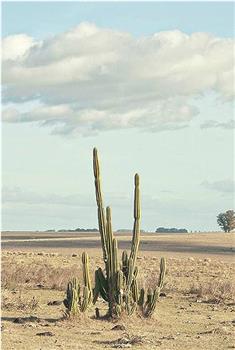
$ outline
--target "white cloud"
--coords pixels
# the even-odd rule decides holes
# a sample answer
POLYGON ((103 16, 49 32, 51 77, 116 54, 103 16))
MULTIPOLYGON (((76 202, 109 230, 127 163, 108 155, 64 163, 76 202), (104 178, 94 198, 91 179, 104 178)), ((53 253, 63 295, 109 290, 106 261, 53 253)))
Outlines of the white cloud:
MULTIPOLYGON (((71 194, 39 193, 33 190, 29 190, 24 188, 16 187, 8 187, 4 186, 2 190, 2 201, 3 207, 13 207, 17 205, 42 206, 64 206, 75 207, 94 208, 94 212, 96 213, 96 202, 94 194, 78 194, 80 193, 71 194)), ((105 204, 115 208, 117 207, 120 208, 126 207, 133 208, 133 201, 132 194, 120 193, 113 193, 105 193, 105 204)), ((159 200, 152 196, 148 195, 144 195, 142 199, 142 203, 145 207, 149 208, 153 208, 159 204, 159 200)))
POLYGON ((212 190, 223 193, 233 193, 235 190, 235 181, 228 179, 224 179, 226 180, 220 180, 212 182, 204 181, 201 185, 207 189, 212 190))
POLYGON ((85 134, 91 134, 101 130, 107 130, 129 128, 135 127, 154 132, 155 131, 176 129, 186 127, 191 117, 197 114, 197 108, 183 103, 179 100, 169 98, 163 101, 159 101, 156 105, 149 104, 145 107, 141 107, 133 108, 129 110, 125 108, 120 110, 108 109, 101 110, 93 109, 88 109, 78 110, 70 105, 57 105, 39 106, 30 110, 29 112, 19 112, 16 108, 6 108, 3 116, 3 120, 9 123, 26 122, 31 122, 35 121, 45 126, 54 126, 56 133, 66 134, 73 132, 79 132, 85 134))
POLYGON ((225 122, 219 122, 214 120, 210 120, 206 121, 200 125, 202 129, 215 128, 219 128, 223 129, 230 130, 235 128, 235 120, 231 119, 225 122))
POLYGON ((59 195, 51 193, 49 194, 41 194, 33 191, 27 190, 17 187, 11 188, 13 187, 3 187, 2 194, 2 200, 3 206, 6 205, 26 204, 27 205, 50 205, 57 206, 55 205, 70 206, 74 206, 81 207, 79 206, 88 207, 94 205, 95 200, 92 201, 90 197, 79 194, 75 194, 73 195, 69 194, 65 195, 59 195))
POLYGON ((57 133, 80 133, 87 134, 110 129, 136 128, 151 131, 168 130, 186 127, 193 117, 199 113, 198 108, 191 102, 193 97, 214 90, 221 99, 230 99, 233 95, 233 43, 232 39, 217 38, 207 33, 196 33, 188 35, 177 30, 157 33, 147 37, 135 38, 128 33, 100 28, 90 23, 83 23, 69 31, 44 40, 40 42, 23 34, 8 37, 3 40, 3 81, 4 85, 3 100, 8 103, 14 103, 15 107, 6 107, 3 118, 7 122, 39 122, 44 125, 52 126, 57 133), (40 100, 40 106, 21 112, 21 102, 40 100))
POLYGON ((7 37, 3 40, 2 47, 2 60, 5 61, 19 61, 24 59, 28 53, 31 47, 35 46, 35 42, 33 38, 25 34, 15 34, 17 35, 12 35, 7 37))

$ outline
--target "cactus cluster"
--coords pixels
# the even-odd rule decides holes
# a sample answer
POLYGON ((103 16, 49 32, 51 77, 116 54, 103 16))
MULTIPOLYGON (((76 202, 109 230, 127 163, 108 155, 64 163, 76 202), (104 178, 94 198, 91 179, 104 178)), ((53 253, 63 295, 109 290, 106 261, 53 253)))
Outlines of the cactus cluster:
POLYGON ((142 311, 143 315, 147 317, 152 315, 155 309, 158 298, 163 285, 165 273, 165 259, 161 258, 160 269, 160 274, 158 284, 154 290, 148 289, 147 294, 143 288, 139 292, 137 276, 138 278, 137 256, 140 239, 140 202, 139 175, 135 173, 134 184, 135 188, 134 193, 134 221, 130 255, 123 250, 121 262, 118 261, 118 246, 116 238, 114 238, 112 228, 111 211, 110 207, 104 208, 101 189, 100 170, 97 150, 93 149, 93 163, 97 206, 98 212, 98 221, 103 253, 103 258, 105 266, 104 273, 101 268, 98 268, 95 273, 94 303, 100 295, 108 304, 108 314, 112 317, 120 316, 125 311, 129 316, 138 309, 142 311))
MULTIPOLYGON (((125 251, 122 252, 121 261, 119 261, 118 243, 116 238, 114 237, 112 228, 111 207, 104 208, 101 186, 100 171, 98 156, 96 148, 93 149, 93 165, 95 184, 95 188, 98 216, 98 222, 102 248, 104 265, 104 269, 99 267, 95 272, 95 285, 93 290, 92 288, 89 274, 88 259, 88 255, 84 252, 82 256, 83 270, 83 293, 81 296, 81 287, 76 278, 68 283, 67 292, 67 298, 63 301, 69 314, 75 315, 81 312, 85 312, 91 303, 95 304, 99 296, 108 304, 108 317, 118 317, 124 313, 131 315, 137 310, 141 312, 144 317, 148 317, 152 315, 155 309, 164 281, 166 266, 165 259, 161 257, 160 268, 160 273, 158 283, 154 289, 149 288, 146 290, 143 288, 139 289, 138 284, 138 276, 137 257, 140 240, 140 202, 139 175, 135 173, 134 182, 134 221, 130 255, 125 251)), ((96 313, 99 314, 98 309, 96 313)))
POLYGON ((80 314, 80 312, 85 312, 92 303, 93 298, 93 294, 90 277, 89 272, 89 258, 87 253, 83 251, 82 258, 83 283, 83 285, 80 285, 77 278, 73 278, 68 284, 67 286, 66 299, 63 300, 68 316, 72 315, 74 316, 80 314))
POLYGON ((160 273, 158 283, 154 290, 150 288, 148 288, 147 293, 147 295, 144 288, 143 287, 140 291, 138 304, 143 315, 143 316, 148 317, 152 315, 154 313, 158 299, 162 290, 165 276, 166 266, 165 258, 161 258, 160 265, 160 273), (145 298, 145 293, 146 295, 146 301, 145 298))

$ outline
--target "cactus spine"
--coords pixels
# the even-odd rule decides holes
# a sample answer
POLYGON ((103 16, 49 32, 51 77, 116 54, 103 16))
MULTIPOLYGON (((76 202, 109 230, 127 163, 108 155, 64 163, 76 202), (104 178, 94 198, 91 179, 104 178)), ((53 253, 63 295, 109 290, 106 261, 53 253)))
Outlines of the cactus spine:
POLYGON ((66 295, 66 299, 64 299, 64 304, 67 310, 66 310, 68 315, 75 316, 86 311, 91 304, 93 295, 90 277, 89 272, 89 258, 87 253, 83 251, 82 258, 83 283, 83 293, 81 293, 81 286, 79 283, 77 278, 73 278, 72 280, 68 282, 66 295))

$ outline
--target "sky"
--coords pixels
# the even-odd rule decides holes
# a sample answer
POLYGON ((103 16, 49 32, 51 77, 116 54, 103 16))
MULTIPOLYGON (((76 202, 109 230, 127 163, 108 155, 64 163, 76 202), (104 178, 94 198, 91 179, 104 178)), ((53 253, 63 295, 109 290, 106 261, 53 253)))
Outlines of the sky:
POLYGON ((141 3, 115 2, 4 2, 2 6, 2 121, 2 230, 33 230, 89 228, 97 227, 96 207, 92 166, 92 148, 97 147, 100 159, 104 203, 112 208, 114 229, 131 228, 133 224, 133 175, 138 172, 141 180, 142 230, 155 231, 158 226, 184 228, 190 231, 210 231, 219 230, 215 219, 218 214, 234 207, 234 126, 234 45, 233 22, 234 6, 233 2, 145 2, 141 3))

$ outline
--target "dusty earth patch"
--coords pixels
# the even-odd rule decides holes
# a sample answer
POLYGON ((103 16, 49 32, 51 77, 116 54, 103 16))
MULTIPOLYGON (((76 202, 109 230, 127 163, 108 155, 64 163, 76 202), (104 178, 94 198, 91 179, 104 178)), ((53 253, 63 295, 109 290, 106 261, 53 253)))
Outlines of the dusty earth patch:
MULTIPOLYGON (((81 272, 81 254, 83 249, 70 247, 65 250, 48 249, 44 251, 35 251, 27 247, 19 252, 16 248, 9 250, 3 249, 2 256, 2 344, 4 349, 29 349, 33 350, 76 349, 131 348, 171 350, 172 349, 235 349, 234 332, 235 323, 234 278, 235 264, 232 256, 213 254, 201 254, 184 253, 175 257, 174 252, 167 252, 167 270, 166 285, 157 307, 155 317, 151 319, 144 319, 137 315, 131 318, 125 317, 117 321, 110 321, 103 319, 95 319, 95 307, 85 316, 75 320, 63 320, 64 308, 61 302, 65 295, 64 289, 68 280, 75 272, 78 276, 81 272)), ((154 283, 157 278, 160 258, 165 252, 149 251, 140 252, 138 259, 143 285, 147 279, 149 283, 154 283)), ((103 266, 100 249, 88 249, 90 257, 92 270, 97 266, 103 266)), ((99 300, 99 306, 102 316, 106 311, 106 305, 99 300)), ((221 246, 224 235, 220 234, 221 243, 216 235, 214 242, 221 246)))

